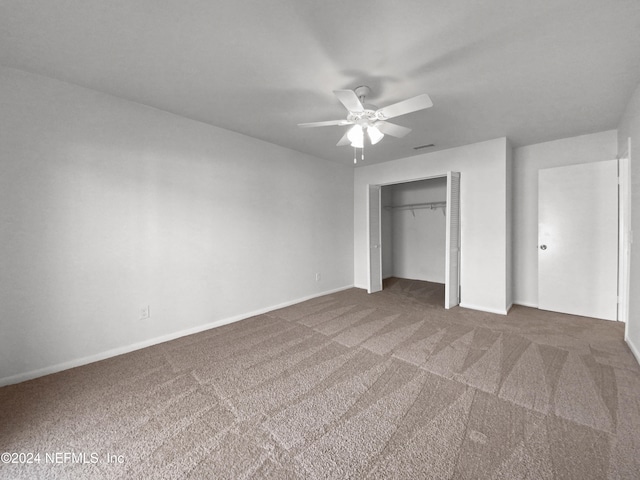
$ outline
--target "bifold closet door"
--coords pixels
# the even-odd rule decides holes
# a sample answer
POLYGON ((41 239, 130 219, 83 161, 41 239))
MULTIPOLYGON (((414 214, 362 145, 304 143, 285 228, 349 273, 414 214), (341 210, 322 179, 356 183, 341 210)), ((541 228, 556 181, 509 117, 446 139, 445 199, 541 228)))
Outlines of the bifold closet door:
POLYGON ((447 195, 446 218, 446 241, 445 274, 445 308, 449 309, 459 304, 460 280, 459 276, 460 266, 460 172, 449 172, 447 175, 447 195))
POLYGON ((539 218, 538 237, 538 303, 540 309, 611 320, 617 319, 618 241, 618 185, 617 160, 590 163, 539 170, 538 212, 539 218))
POLYGON ((369 269, 369 284, 368 293, 374 293, 382 290, 382 265, 381 232, 381 187, 378 185, 369 185, 368 202, 369 222, 368 220, 369 243, 369 259, 368 263, 369 269))

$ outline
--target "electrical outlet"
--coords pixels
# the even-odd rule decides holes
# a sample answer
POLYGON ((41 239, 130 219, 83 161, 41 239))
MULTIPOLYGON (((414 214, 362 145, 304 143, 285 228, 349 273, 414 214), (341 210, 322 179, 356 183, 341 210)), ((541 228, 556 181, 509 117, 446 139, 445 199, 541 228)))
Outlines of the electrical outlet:
POLYGON ((315 279, 317 282, 321 280, 321 275, 320 273, 316 273, 315 275, 315 279))
POLYGON ((146 305, 146 306, 141 307, 140 312, 140 320, 142 320, 150 318, 150 306, 146 305))

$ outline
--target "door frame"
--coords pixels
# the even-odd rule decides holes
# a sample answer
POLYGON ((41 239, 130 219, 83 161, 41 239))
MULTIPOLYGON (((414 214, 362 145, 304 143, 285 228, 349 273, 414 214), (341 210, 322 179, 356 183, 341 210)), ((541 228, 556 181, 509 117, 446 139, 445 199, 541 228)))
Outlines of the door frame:
MULTIPOLYGON (((621 218, 620 159, 616 159, 603 160, 551 167, 538 170, 538 296, 538 308, 541 309, 614 321, 620 321, 620 285, 621 269, 620 240, 621 218), (576 175, 586 175, 591 179, 608 177, 607 184, 600 184, 611 195, 616 192, 614 196, 609 196, 608 207, 613 208, 615 203, 616 212, 611 211, 611 215, 606 215, 608 226, 606 231, 616 235, 615 244, 611 237, 606 251, 610 261, 606 262, 609 277, 613 282, 605 282, 608 287, 606 297, 598 296, 599 300, 590 304, 591 308, 584 307, 589 301, 565 301, 566 296, 558 295, 556 290, 550 288, 548 283, 542 281, 543 275, 541 264, 541 258, 547 258, 541 251, 546 249, 546 236, 557 234, 551 223, 541 230, 541 203, 543 199, 541 192, 543 171, 548 180, 554 180, 549 176, 560 170, 577 169, 582 168, 573 173, 572 178, 576 175), (541 298, 543 283, 545 287, 545 299, 544 306, 541 298), (613 279, 615 275, 615 284, 613 279)), ((551 270, 550 275, 555 276, 560 271, 557 266, 551 270)), ((590 226, 598 225, 599 230, 605 227, 590 220, 590 226)), ((555 188, 552 192, 562 192, 562 188, 555 188)), ((547 266, 550 260, 546 259, 544 263, 547 266)), ((586 289, 580 292, 587 293, 586 289)), ((579 278, 588 278, 583 276, 579 278)))
POLYGON ((630 249, 632 240, 631 227, 631 182, 630 169, 631 139, 627 138, 627 147, 624 153, 618 157, 618 174, 619 206, 618 210, 619 220, 618 272, 618 311, 617 320, 628 324, 629 306, 630 262, 630 249))
MULTIPOLYGON (((381 187, 440 178, 448 178, 452 172, 448 172, 441 174, 413 178, 383 183, 367 184, 367 241, 367 250, 368 254, 367 261, 368 276, 367 281, 367 292, 371 293, 373 282, 371 266, 371 245, 370 241, 371 237, 371 205, 369 205, 370 194, 369 194, 371 187, 378 186, 381 190, 381 187)), ((461 223, 461 218, 459 219, 458 244, 458 270, 457 274, 458 288, 458 304, 461 300, 461 258, 462 246, 461 223)), ((382 251, 385 247, 382 241, 382 237, 380 234, 380 241, 379 248, 376 249, 379 256, 379 264, 382 265, 382 251)), ((382 207, 378 211, 378 226, 381 230, 382 222, 382 207)), ((449 181, 447 181, 447 192, 449 189, 449 181)), ((447 201, 447 208, 449 206, 447 201)))

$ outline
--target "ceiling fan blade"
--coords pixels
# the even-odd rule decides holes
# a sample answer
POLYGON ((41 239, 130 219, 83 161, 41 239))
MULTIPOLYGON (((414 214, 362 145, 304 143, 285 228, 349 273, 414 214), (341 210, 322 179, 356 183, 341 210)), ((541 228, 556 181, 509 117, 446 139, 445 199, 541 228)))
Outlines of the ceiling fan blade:
POLYGON ((383 120, 395 117, 431 107, 433 103, 427 94, 423 94, 382 108, 376 111, 376 115, 379 119, 383 120))
POLYGON ((337 146, 345 146, 351 144, 351 140, 348 137, 348 129, 343 136, 336 145, 337 146))
POLYGON ((336 95, 338 99, 345 107, 349 112, 363 112, 364 108, 357 95, 353 90, 334 90, 334 94, 336 95))
POLYGON ((341 119, 343 120, 333 120, 320 122, 302 123, 298 124, 299 127, 304 127, 302 128, 310 127, 333 126, 347 125, 353 123, 345 119, 341 119))
POLYGON ((402 138, 412 131, 412 129, 402 126, 384 121, 377 121, 374 125, 383 133, 398 138, 402 138))

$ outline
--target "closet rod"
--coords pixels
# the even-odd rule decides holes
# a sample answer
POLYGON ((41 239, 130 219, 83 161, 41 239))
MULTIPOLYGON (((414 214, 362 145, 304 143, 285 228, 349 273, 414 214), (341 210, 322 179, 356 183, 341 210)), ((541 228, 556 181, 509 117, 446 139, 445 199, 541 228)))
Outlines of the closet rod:
POLYGON ((397 209, 409 209, 414 210, 412 209, 428 208, 433 209, 446 207, 446 201, 442 201, 440 202, 432 202, 412 204, 388 206, 384 208, 397 209))

